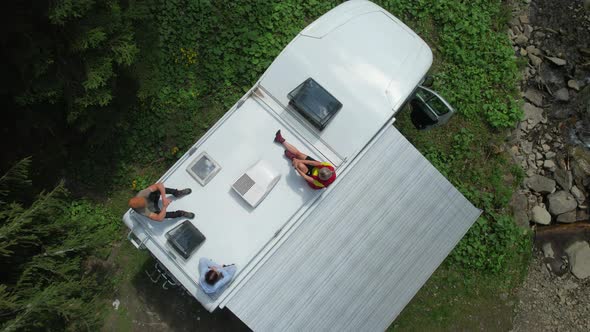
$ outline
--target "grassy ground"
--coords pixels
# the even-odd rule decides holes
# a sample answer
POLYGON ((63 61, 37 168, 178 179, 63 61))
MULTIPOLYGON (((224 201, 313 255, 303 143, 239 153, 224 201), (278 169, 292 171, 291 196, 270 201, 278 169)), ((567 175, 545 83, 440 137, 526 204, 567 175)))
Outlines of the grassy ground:
MULTIPOLYGON (((504 330, 509 329, 515 300, 512 291, 524 276, 529 248, 528 237, 515 226, 506 209, 512 191, 522 179, 522 171, 510 163, 502 149, 504 128, 512 126, 521 115, 515 92, 518 69, 502 25, 508 15, 500 1, 478 0, 467 2, 456 0, 394 0, 377 2, 405 22, 428 42, 435 54, 435 88, 456 107, 458 113, 446 127, 426 132, 419 132, 412 128, 406 111, 396 124, 404 134, 466 197, 484 212, 479 220, 391 327, 395 330, 473 330, 483 327, 504 330)), ((127 198, 156 179, 193 143, 250 87, 278 53, 304 26, 337 4, 336 2, 306 1, 207 2, 184 0, 170 0, 156 6, 151 33, 157 34, 159 42, 137 67, 139 77, 147 77, 139 87, 140 104, 128 115, 131 120, 123 124, 114 144, 98 147, 92 152, 111 162, 108 167, 90 166, 78 176, 109 194, 105 205, 118 215, 123 215, 127 198), (114 179, 106 183, 99 182, 97 178, 114 179)), ((105 325, 105 330, 127 330, 140 328, 139 322, 161 324, 145 314, 146 305, 137 298, 151 298, 150 294, 160 294, 156 286, 151 286, 142 270, 150 264, 147 255, 135 251, 124 241, 115 248, 112 256, 117 266, 117 296, 125 296, 127 305, 116 312, 110 308, 110 300, 105 303, 109 315, 105 325)), ((193 327, 204 327, 189 313, 179 315, 193 327)), ((164 317, 175 317, 167 308, 153 303, 147 307, 159 309, 164 317)), ((209 319, 233 319, 222 314, 209 319)), ((191 305, 178 300, 178 307, 191 305)))

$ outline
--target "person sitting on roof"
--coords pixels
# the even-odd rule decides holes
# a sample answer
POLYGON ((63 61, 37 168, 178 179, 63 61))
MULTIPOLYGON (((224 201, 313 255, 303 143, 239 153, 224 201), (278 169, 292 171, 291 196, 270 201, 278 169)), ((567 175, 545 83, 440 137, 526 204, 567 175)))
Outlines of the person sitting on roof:
POLYGON ((319 162, 309 156, 304 154, 292 145, 286 142, 285 138, 282 137, 280 129, 275 134, 274 142, 282 144, 285 148, 285 155, 292 160, 292 163, 297 172, 305 179, 309 186, 315 189, 322 189, 328 187, 336 178, 335 168, 330 163, 324 162, 319 162))
POLYGON ((181 190, 167 188, 166 189, 162 183, 156 183, 143 190, 139 191, 137 195, 129 200, 128 204, 134 211, 156 221, 162 222, 166 218, 175 218, 182 217, 194 219, 194 213, 179 210, 177 211, 167 212, 167 208, 171 201, 166 196, 166 194, 171 194, 177 198, 188 195, 192 192, 189 188, 181 190), (161 196, 162 198, 162 208, 160 211, 158 203, 161 196))
POLYGON ((236 266, 234 264, 226 265, 219 265, 210 259, 204 258, 200 258, 199 263, 200 285, 204 292, 210 295, 214 295, 231 281, 237 270, 236 266))

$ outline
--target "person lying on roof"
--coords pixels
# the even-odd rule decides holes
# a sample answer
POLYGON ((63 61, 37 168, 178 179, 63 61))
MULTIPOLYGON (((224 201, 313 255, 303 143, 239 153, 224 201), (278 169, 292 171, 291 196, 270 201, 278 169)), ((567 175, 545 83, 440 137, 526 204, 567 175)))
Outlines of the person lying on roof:
POLYGON ((200 258, 199 263, 200 285, 204 292, 210 295, 214 295, 231 281, 237 270, 236 266, 234 264, 226 265, 219 265, 210 259, 204 258, 200 258))
POLYGON ((179 198, 187 195, 192 192, 190 188, 179 190, 164 187, 163 183, 156 183, 143 190, 139 191, 137 195, 129 200, 128 204, 134 211, 156 221, 162 222, 166 218, 175 218, 182 217, 194 219, 194 213, 183 211, 182 210, 167 212, 167 207, 172 201, 166 197, 166 194, 171 194, 175 197, 179 198), (162 199, 162 209, 159 209, 159 202, 160 196, 162 199))
POLYGON ((317 161, 311 157, 302 153, 292 145, 286 142, 285 138, 282 137, 280 129, 275 134, 274 142, 282 144, 285 148, 285 155, 292 160, 292 163, 297 172, 305 179, 309 186, 315 189, 322 189, 328 187, 336 178, 335 168, 330 163, 317 161))

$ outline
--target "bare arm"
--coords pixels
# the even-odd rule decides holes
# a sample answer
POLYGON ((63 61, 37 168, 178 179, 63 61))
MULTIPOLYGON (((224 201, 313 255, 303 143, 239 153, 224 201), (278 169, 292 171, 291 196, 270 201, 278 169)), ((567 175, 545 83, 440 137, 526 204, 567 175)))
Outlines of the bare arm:
POLYGON ((165 188, 163 184, 163 183, 160 182, 155 184, 156 185, 158 190, 159 190, 161 197, 164 198, 166 197, 165 188))
POLYGON ((161 222, 162 221, 165 219, 166 211, 167 206, 163 206, 160 212, 161 213, 155 214, 157 213, 151 213, 149 216, 149 218, 155 221, 161 222))
POLYGON ((159 183, 154 184, 147 188, 152 192, 159 191, 162 199, 163 205, 167 206, 170 202, 170 201, 166 196, 165 187, 162 182, 157 182, 159 183))
POLYGON ((313 183, 314 179, 309 176, 303 172, 303 171, 298 168, 296 168, 297 171, 307 182, 312 183, 313 183))
POLYGON ((301 163, 306 164, 304 165, 317 166, 321 166, 321 162, 320 162, 313 160, 297 160, 301 163))

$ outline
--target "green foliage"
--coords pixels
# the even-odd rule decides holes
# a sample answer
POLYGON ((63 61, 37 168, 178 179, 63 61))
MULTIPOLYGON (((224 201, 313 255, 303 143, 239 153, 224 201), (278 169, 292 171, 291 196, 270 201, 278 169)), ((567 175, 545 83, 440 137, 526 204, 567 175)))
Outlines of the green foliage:
POLYGON ((139 191, 144 189, 155 183, 155 179, 151 176, 143 175, 137 175, 133 180, 131 184, 131 189, 134 191, 139 191))
POLYGON ((459 116, 451 121, 451 127, 444 129, 446 137, 438 138, 436 131, 421 133, 405 129, 406 135, 414 141, 423 153, 470 201, 483 210, 482 215, 451 254, 446 263, 456 268, 495 273, 504 271, 516 259, 527 252, 530 244, 528 235, 523 233, 510 218, 506 208, 514 188, 522 179, 522 173, 509 164, 501 155, 494 151, 494 146, 502 145, 501 139, 491 128, 512 127, 522 116, 516 90, 519 73, 511 45, 498 18, 506 20, 507 14, 501 2, 480 0, 466 2, 450 0, 440 1, 420 1, 400 0, 379 2, 386 8, 412 26, 433 47, 435 60, 435 88, 458 110, 459 116), (509 170, 515 176, 510 181, 509 170))
POLYGON ((529 235, 520 230, 505 210, 510 199, 514 188, 522 179, 522 175, 518 176, 518 170, 513 167, 508 167, 508 163, 499 155, 484 155, 486 148, 492 138, 484 132, 479 132, 475 134, 467 126, 458 130, 450 142, 451 147, 447 153, 437 144, 430 143, 425 149, 425 155, 435 167, 451 181, 473 204, 483 210, 483 214, 456 247, 449 257, 448 262, 458 267, 495 273, 504 271, 511 261, 526 253, 530 245, 529 235), (507 174, 511 168, 516 174, 515 178, 507 181, 507 174))
POLYGON ((399 17, 405 18, 410 22, 414 22, 421 37, 426 39, 435 51, 435 61, 440 66, 436 74, 435 89, 439 92, 463 115, 470 119, 482 118, 493 127, 510 127, 523 117, 516 95, 516 90, 519 74, 511 44, 497 18, 504 15, 502 1, 477 0, 466 2, 450 0, 442 1, 424 1, 400 0, 398 1, 377 1, 383 6, 399 17))
MULTIPOLYGON (((31 158, 27 157, 19 161, 8 170, 0 179, 0 209, 4 209, 6 204, 9 204, 5 201, 12 190, 13 192, 15 188, 20 188, 24 187, 27 188, 31 186, 31 182, 28 177, 28 173, 31 163, 31 158)), ((0 216, 4 213, 0 210, 0 216)))
POLYGON ((282 2, 270 1, 238 2, 183 0, 157 2, 152 10, 158 14, 155 18, 160 38, 160 48, 159 77, 161 89, 157 92, 156 107, 166 109, 201 108, 197 101, 199 96, 207 96, 217 103, 221 103, 225 109, 235 103, 242 93, 249 89, 276 56, 305 25, 310 18, 315 18, 333 6, 335 3, 313 1, 304 3, 297 1, 286 1, 282 2))
POLYGON ((107 265, 103 260, 110 251, 109 244, 118 232, 118 217, 105 208, 86 201, 66 202, 67 193, 61 183, 50 192, 42 193, 29 204, 18 203, 19 191, 31 185, 26 176, 30 158, 19 163, 0 179, 2 206, 0 214, 0 266, 3 272, 0 281, 0 328, 6 331, 27 330, 66 330, 75 331, 96 329, 100 324, 98 295, 113 285, 103 276, 107 265))
POLYGON ((485 216, 479 218, 463 239, 456 247, 451 254, 450 261, 465 268, 475 270, 489 271, 494 273, 503 272, 510 261, 515 258, 528 252, 530 245, 530 240, 514 222, 511 218, 505 215, 498 215, 494 213, 490 214, 491 220, 485 216))
POLYGON ((53 24, 61 25, 65 25, 69 21, 79 19, 88 13, 92 8, 95 4, 95 0, 61 0, 53 3, 49 11, 48 17, 53 24))
POLYGON ((14 20, 32 22, 17 36, 10 36, 16 46, 11 51, 20 75, 14 78, 13 92, 16 102, 22 107, 33 107, 40 104, 59 104, 69 124, 75 124, 80 129, 87 129, 95 125, 97 113, 113 108, 113 100, 117 93, 118 75, 135 62, 139 49, 136 44, 134 23, 142 18, 139 14, 145 4, 140 1, 100 1, 88 0, 76 1, 68 0, 48 1, 41 1, 31 10, 15 10, 18 14, 14 20))

